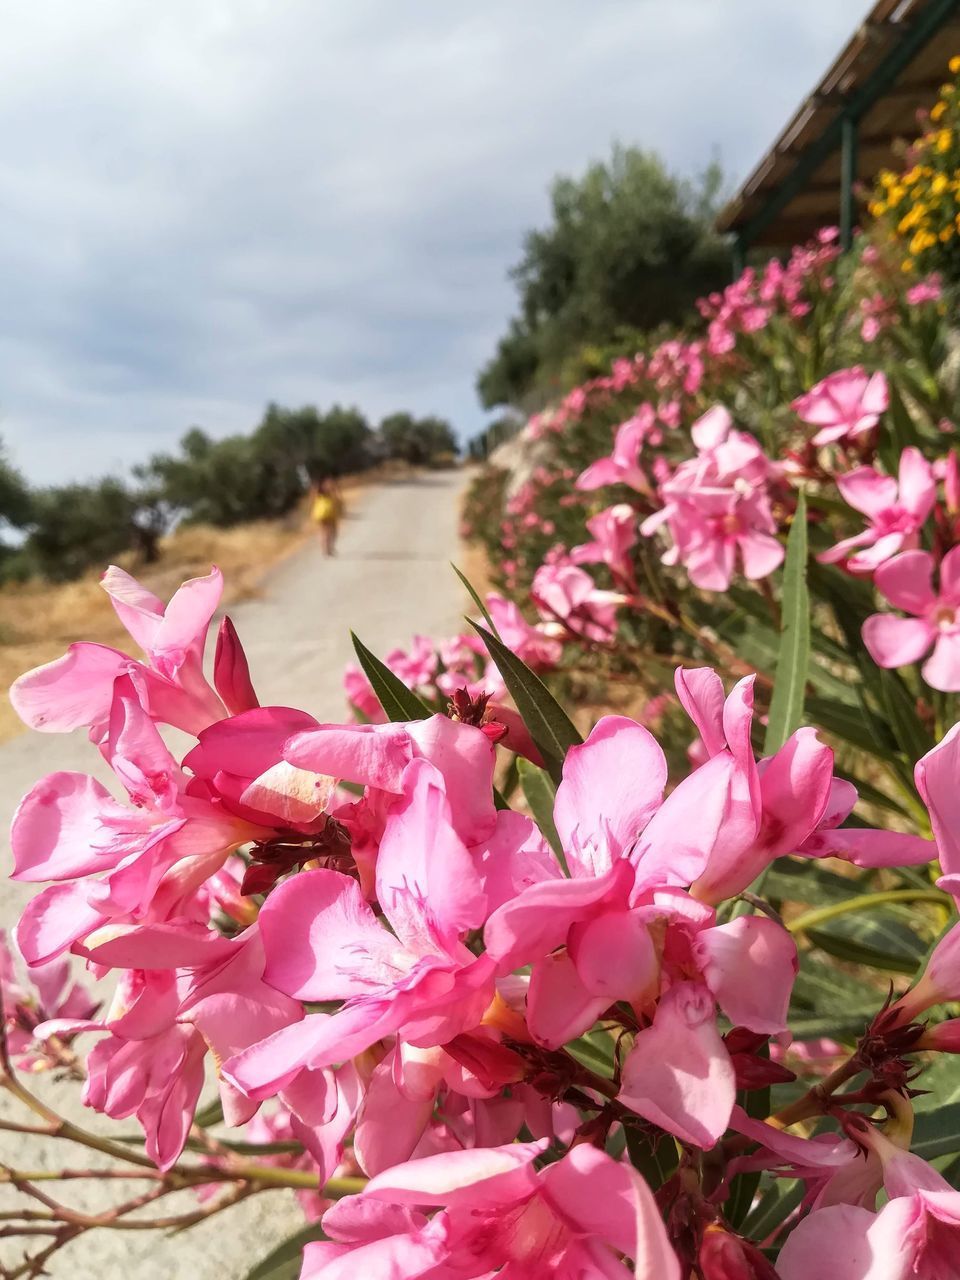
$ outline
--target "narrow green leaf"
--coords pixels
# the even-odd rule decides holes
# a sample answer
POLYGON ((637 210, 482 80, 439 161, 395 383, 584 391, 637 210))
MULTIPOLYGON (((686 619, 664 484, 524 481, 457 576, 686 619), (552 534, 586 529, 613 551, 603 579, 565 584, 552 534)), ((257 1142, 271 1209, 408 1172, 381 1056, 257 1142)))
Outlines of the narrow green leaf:
POLYGON ((553 811, 556 794, 556 786, 548 773, 523 757, 517 757, 517 763, 520 785, 533 817, 545 838, 558 859, 565 874, 569 873, 561 843, 554 822, 553 811))
POLYGON ((828 961, 814 958, 809 952, 802 956, 800 971, 795 982, 791 1002, 791 1009, 807 1014, 820 1013, 826 1014, 843 1013, 852 1008, 866 1008, 872 1005, 875 1013, 882 1001, 882 993, 851 974, 839 969, 828 961))
POLYGON ((858 1007, 847 1006, 845 1012, 791 1016, 790 1029, 796 1040, 816 1039, 823 1037, 840 1039, 849 1042, 860 1037, 878 1011, 881 1000, 877 1000, 869 1004, 858 1007))
POLYGON ((770 706, 764 751, 767 756, 776 752, 800 724, 803 716, 804 696, 810 657, 810 611, 807 581, 807 515, 805 495, 801 489, 788 539, 783 578, 781 639, 773 693, 770 706))
POLYGON ((772 1236, 801 1202, 806 1189, 804 1183, 800 1180, 777 1179, 771 1187, 764 1193, 756 1207, 745 1219, 743 1225, 743 1233, 749 1239, 762 1242, 772 1236))
POLYGON ((589 1032, 566 1045, 566 1051, 580 1063, 596 1074, 606 1079, 614 1079, 615 1037, 601 1027, 589 1032))
MULTIPOLYGON (((734 1229, 739 1227, 751 1209, 761 1180, 761 1170, 741 1173, 734 1177, 730 1185, 730 1194, 725 1206, 725 1216, 734 1229)), ((738 1102, 753 1119, 765 1120, 770 1114, 771 1090, 768 1086, 761 1089, 739 1092, 738 1102)), ((764 1047, 763 1056, 769 1057, 769 1050, 764 1047)))
POLYGON ((839 703, 829 698, 811 697, 807 703, 807 713, 812 723, 871 755, 891 761, 896 760, 896 741, 888 730, 877 735, 877 722, 868 718, 859 704, 852 705, 839 703))
POLYGON ((295 1233, 269 1253, 246 1274, 244 1280, 297 1280, 301 1272, 303 1247, 308 1243, 326 1238, 318 1223, 310 1223, 295 1233))
POLYGON ((624 1125, 627 1149, 631 1164, 639 1171, 652 1190, 656 1191, 663 1185, 678 1167, 679 1159, 677 1148, 673 1139, 667 1134, 652 1136, 650 1132, 627 1121, 624 1125))
POLYGON ((917 1115, 910 1149, 915 1154, 929 1161, 941 1156, 960 1154, 960 1103, 953 1103, 917 1115))
POLYGON ((220 1098, 216 1098, 195 1112, 194 1123, 200 1127, 205 1128, 222 1123, 224 1119, 222 1106, 220 1098))
POLYGON ((915 762, 933 748, 934 742, 933 735, 921 722, 917 713, 916 698, 910 694, 903 679, 895 670, 879 669, 878 683, 884 711, 897 744, 909 762, 915 762))
POLYGON ((473 586, 467 578, 457 566, 451 562, 451 566, 490 629, 499 640, 499 633, 486 605, 473 586))
POLYGON ((360 664, 389 720, 399 722, 429 718, 433 713, 412 691, 351 632, 351 639, 360 664))
POLYGON ((510 650, 496 637, 478 624, 471 623, 483 640, 507 687, 525 724, 541 754, 547 771, 557 785, 561 781, 563 760, 569 747, 581 743, 582 738, 565 712, 540 679, 510 650))

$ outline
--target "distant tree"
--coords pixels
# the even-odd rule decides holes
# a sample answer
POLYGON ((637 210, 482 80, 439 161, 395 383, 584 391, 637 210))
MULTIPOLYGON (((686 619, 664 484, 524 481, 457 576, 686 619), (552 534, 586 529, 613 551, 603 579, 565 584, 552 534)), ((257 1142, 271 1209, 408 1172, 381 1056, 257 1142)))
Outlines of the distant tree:
POLYGON ((415 465, 428 465, 443 457, 457 454, 458 446, 452 427, 445 420, 431 416, 419 419, 406 412, 397 412, 383 419, 378 430, 385 456, 415 465))
POLYGON ((120 553, 135 545, 138 498, 122 480, 108 477, 95 482, 49 487, 35 491, 32 497, 29 530, 25 541, 17 556, 20 566, 54 581, 74 579, 92 565, 105 565, 120 553))
POLYGON ((139 474, 142 480, 155 488, 161 503, 190 523, 206 523, 226 527, 254 520, 281 517, 293 508, 304 493, 309 477, 336 476, 366 468, 373 458, 373 434, 364 416, 356 409, 337 406, 322 414, 310 405, 294 411, 270 403, 259 426, 250 435, 233 435, 215 441, 199 428, 192 428, 181 440, 179 454, 156 454, 139 474))
POLYGON ((366 469, 374 459, 374 434, 366 418, 357 408, 336 405, 319 416, 311 440, 311 450, 306 464, 310 475, 324 474, 338 476, 366 469))
POLYGON ((29 487, 20 473, 7 458, 4 444, 0 440, 0 521, 16 528, 23 528, 29 521, 32 509, 32 499, 29 487))
POLYGON ((639 149, 616 146, 609 162, 593 163, 581 179, 558 178, 551 190, 552 219, 549 227, 526 234, 522 258, 510 273, 519 293, 520 313, 512 320, 493 357, 478 375, 477 387, 483 406, 522 405, 535 391, 547 392, 561 377, 564 364, 584 344, 600 345, 686 317, 696 297, 724 283, 729 271, 725 247, 711 227, 722 179, 715 163, 695 184, 671 176, 658 156, 639 149))

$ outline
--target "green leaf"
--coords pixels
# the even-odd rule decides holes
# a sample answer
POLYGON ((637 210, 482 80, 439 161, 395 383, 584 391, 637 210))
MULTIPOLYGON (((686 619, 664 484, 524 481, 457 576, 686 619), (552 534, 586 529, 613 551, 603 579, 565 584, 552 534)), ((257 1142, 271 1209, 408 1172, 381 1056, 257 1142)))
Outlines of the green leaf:
POLYGON ((521 788, 534 819, 561 865, 565 874, 569 876, 569 872, 560 840, 554 823, 553 812, 556 795, 556 787, 550 775, 523 757, 517 757, 517 766, 521 788))
POLYGON ((359 640, 355 633, 351 632, 351 637, 361 668, 369 681, 388 719, 394 722, 402 722, 429 718, 433 714, 425 704, 359 640))
POLYGON ((757 1205, 745 1219, 742 1226, 743 1234, 749 1239, 763 1241, 769 1238, 786 1220, 801 1202, 806 1189, 803 1181, 797 1180, 777 1179, 763 1195, 757 1205))
POLYGON ((825 1037, 848 1041, 858 1039, 864 1032, 878 1010, 881 1000, 876 1000, 871 1003, 858 1007, 846 1006, 845 1010, 832 1013, 791 1016, 790 1030, 796 1040, 805 1040, 825 1037))
POLYGON ((917 713, 917 699, 910 694, 902 677, 894 670, 878 669, 878 684, 883 708, 897 745, 909 762, 915 762, 932 749, 934 742, 932 734, 921 722, 917 713))
POLYGON ((916 933, 918 921, 906 910, 877 909, 873 912, 840 916, 817 928, 806 930, 806 937, 816 947, 841 960, 891 972, 912 975, 925 952, 926 944, 916 933))
POLYGON ((858 879, 840 875, 824 868, 809 860, 793 860, 787 857, 777 858, 769 870, 764 882, 764 893, 768 898, 817 906, 846 900, 857 895, 861 891, 858 879))
POLYGON ((499 638, 499 633, 486 605, 470 582, 458 567, 451 563, 452 568, 492 632, 499 638))
POLYGON ((879 736, 876 731, 877 722, 866 716, 860 705, 842 704, 827 698, 811 697, 807 703, 807 713, 812 723, 872 756, 892 761, 896 759, 896 741, 888 730, 879 736))
POLYGON ((801 489, 788 540, 783 578, 781 643, 769 713, 764 749, 766 755, 773 755, 800 724, 803 716, 804 698, 810 655, 810 609, 807 582, 807 516, 805 495, 801 489))
POLYGON ((543 758, 547 772, 557 785, 561 781, 563 760, 569 747, 582 743, 582 738, 565 712, 540 679, 510 650, 496 637, 478 624, 471 623, 483 640, 504 681, 521 717, 543 758))
POLYGON ((607 1079, 614 1079, 615 1040, 609 1031, 598 1027, 564 1046, 566 1051, 580 1063, 596 1074, 607 1079))
POLYGON ((853 1008, 868 1008, 874 1014, 882 1004, 883 993, 850 974, 842 971, 828 962, 816 959, 811 954, 804 954, 792 993, 791 1008, 813 1013, 845 1012, 853 1008))
POLYGON ((247 1273, 244 1280, 297 1280, 301 1272, 303 1247, 308 1243, 326 1238, 318 1223, 310 1223, 295 1233, 268 1254, 247 1273))
MULTIPOLYGON (((960 1103, 951 1103, 917 1115, 915 1121, 913 1137, 910 1148, 913 1153, 929 1161, 941 1156, 960 1154, 960 1103)), ((920 1087, 924 1087, 922 1080, 920 1087)))
POLYGON ((656 1191, 664 1184, 678 1167, 679 1157, 676 1143, 668 1134, 661 1134, 653 1137, 647 1129, 638 1126, 625 1119, 624 1126, 627 1150, 631 1163, 641 1174, 652 1190, 656 1191))
POLYGON ((223 1123, 224 1117, 220 1097, 214 1099, 195 1113, 194 1123, 204 1128, 223 1123))
MULTIPOLYGON (((743 1172, 734 1177, 730 1185, 730 1194, 725 1205, 725 1215, 730 1224, 735 1228, 739 1227, 750 1210, 761 1180, 761 1170, 749 1172, 743 1172)), ((738 1101, 751 1118, 765 1120, 770 1113, 771 1090, 767 1087, 738 1093, 738 1101)), ((769 1057, 769 1051, 764 1047, 763 1057, 769 1057)))

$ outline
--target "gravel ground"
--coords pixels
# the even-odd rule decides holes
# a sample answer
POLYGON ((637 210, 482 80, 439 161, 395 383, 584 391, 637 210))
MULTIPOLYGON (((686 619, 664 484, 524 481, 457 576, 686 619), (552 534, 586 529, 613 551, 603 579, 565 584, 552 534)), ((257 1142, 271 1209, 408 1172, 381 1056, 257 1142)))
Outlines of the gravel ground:
MULTIPOLYGON (((260 597, 230 610, 246 649, 261 702, 297 706, 327 721, 344 719, 341 671, 352 655, 348 631, 352 628, 378 655, 409 640, 415 632, 440 637, 457 629, 464 607, 464 593, 448 563, 457 557, 458 506, 463 473, 440 472, 380 485, 358 493, 343 525, 338 556, 327 561, 313 543, 284 563, 266 582, 260 597)), ((46 1272, 57 1280, 105 1280, 136 1275, 137 1280, 242 1280, 252 1264, 304 1222, 290 1192, 273 1192, 227 1210, 213 1220, 172 1238, 153 1232, 91 1231, 54 1256, 46 1272)), ((44 773, 64 768, 98 773, 96 755, 82 734, 66 736, 25 734, 0 746, 0 806, 5 822, 23 792, 44 773)), ((90 1167, 97 1163, 79 1147, 0 1131, 0 1162, 21 1168, 90 1167)), ((37 1081, 50 1105, 89 1128, 108 1133, 116 1127, 78 1106, 76 1085, 37 1081)), ((10 929, 33 889, 5 881, 10 859, 4 836, 0 926, 10 929)), ((63 1202, 90 1210, 108 1206, 99 1188, 73 1181, 55 1190, 63 1202)), ((165 1213, 183 1212, 197 1203, 190 1192, 164 1200, 165 1213)), ((0 1241, 0 1260, 8 1265, 22 1255, 22 1244, 0 1241)), ((19 1193, 0 1186, 0 1212, 9 1209, 19 1193)), ((0 1114, 27 1118, 0 1094, 0 1114)))

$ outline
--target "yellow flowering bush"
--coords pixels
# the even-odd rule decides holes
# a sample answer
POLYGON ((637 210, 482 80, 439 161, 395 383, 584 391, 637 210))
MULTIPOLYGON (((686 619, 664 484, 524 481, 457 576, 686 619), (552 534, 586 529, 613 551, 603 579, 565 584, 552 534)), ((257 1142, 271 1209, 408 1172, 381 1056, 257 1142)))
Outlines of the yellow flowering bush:
POLYGON ((960 55, 949 61, 949 70, 954 79, 942 86, 938 100, 926 118, 924 131, 907 152, 905 171, 898 173, 888 169, 880 172, 868 207, 882 238, 890 242, 901 258, 904 271, 925 274, 935 270, 953 279, 960 277, 960 55))

